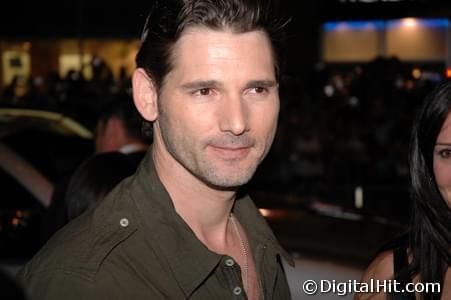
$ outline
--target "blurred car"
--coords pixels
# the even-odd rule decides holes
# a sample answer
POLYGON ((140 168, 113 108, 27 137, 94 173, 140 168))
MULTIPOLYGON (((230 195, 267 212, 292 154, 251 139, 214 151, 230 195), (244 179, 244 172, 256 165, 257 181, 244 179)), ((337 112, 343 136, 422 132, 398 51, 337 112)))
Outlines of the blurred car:
POLYGON ((22 261, 31 257, 39 249, 41 236, 41 227, 45 210, 49 205, 54 186, 62 179, 68 176, 80 162, 93 152, 93 132, 77 121, 56 112, 9 108, 0 108, 0 181, 2 185, 0 192, 0 261, 4 264, 15 260, 22 261))

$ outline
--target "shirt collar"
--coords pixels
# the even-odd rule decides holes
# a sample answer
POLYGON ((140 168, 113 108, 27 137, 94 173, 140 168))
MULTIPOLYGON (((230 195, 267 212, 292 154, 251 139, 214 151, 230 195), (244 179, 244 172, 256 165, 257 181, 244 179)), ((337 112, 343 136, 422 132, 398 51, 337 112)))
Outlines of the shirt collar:
MULTIPOLYGON (((155 169, 150 149, 138 169, 133 179, 131 187, 131 193, 147 231, 152 234, 146 234, 151 246, 158 248, 156 252, 160 254, 169 267, 187 297, 193 293, 211 273, 220 262, 222 256, 211 251, 197 238, 191 229, 175 210, 172 200, 159 179, 155 169)), ((282 256, 292 265, 292 259, 279 245, 264 219, 254 205, 249 197, 237 199, 234 209, 234 213, 245 230, 252 247, 258 244, 264 243, 274 248, 274 251, 282 256)))
POLYGON ((262 245, 272 247, 275 253, 285 259, 289 265, 294 266, 294 262, 292 258, 282 247, 274 235, 267 222, 261 214, 249 196, 245 196, 236 200, 233 212, 245 230, 249 240, 254 249, 258 244, 262 245))

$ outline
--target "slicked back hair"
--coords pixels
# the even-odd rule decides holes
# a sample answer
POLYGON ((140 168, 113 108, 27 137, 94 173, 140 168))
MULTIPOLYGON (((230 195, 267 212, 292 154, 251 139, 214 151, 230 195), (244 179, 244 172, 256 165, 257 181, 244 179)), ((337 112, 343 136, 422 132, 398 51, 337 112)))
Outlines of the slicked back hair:
POLYGON ((187 28, 198 26, 220 31, 230 31, 234 33, 244 33, 256 30, 261 30, 266 33, 271 42, 276 78, 279 72, 276 44, 282 37, 282 29, 287 22, 282 22, 274 18, 273 4, 271 0, 156 0, 147 18, 141 38, 142 43, 136 58, 137 68, 143 68, 153 81, 158 90, 163 85, 165 77, 173 67, 171 54, 175 44, 187 28))

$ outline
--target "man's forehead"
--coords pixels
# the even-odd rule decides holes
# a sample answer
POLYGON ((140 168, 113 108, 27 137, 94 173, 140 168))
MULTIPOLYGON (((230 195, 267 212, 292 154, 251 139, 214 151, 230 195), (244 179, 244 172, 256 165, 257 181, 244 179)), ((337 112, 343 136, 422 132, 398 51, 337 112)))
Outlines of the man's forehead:
POLYGON ((195 26, 186 29, 175 45, 171 49, 169 62, 170 68, 164 79, 161 88, 165 87, 170 82, 177 85, 195 81, 202 81, 215 80, 220 82, 225 80, 231 84, 231 80, 242 83, 254 80, 267 80, 276 81, 277 74, 276 69, 277 66, 270 40, 264 31, 258 30, 242 33, 235 33, 231 31, 216 30, 201 26, 195 26))
MULTIPOLYGON (((220 44, 229 46, 232 43, 257 43, 261 45, 262 41, 268 47, 264 47, 272 50, 272 46, 268 36, 263 30, 256 30, 239 33, 228 30, 217 30, 202 26, 191 26, 184 30, 179 38, 173 48, 173 54, 177 55, 177 51, 181 48, 195 44, 198 51, 201 48, 207 48, 213 44, 220 44)), ((253 51, 257 52, 267 49, 254 48, 253 51)))
POLYGON ((244 54, 259 55, 263 55, 268 54, 268 58, 274 64, 274 55, 271 43, 267 34, 261 30, 256 30, 239 33, 228 30, 219 30, 213 29, 203 26, 190 26, 182 32, 180 37, 172 48, 171 55, 172 62, 174 62, 182 56, 190 60, 194 52, 202 52, 210 58, 220 58, 225 57, 232 60, 235 56, 239 57, 244 54))

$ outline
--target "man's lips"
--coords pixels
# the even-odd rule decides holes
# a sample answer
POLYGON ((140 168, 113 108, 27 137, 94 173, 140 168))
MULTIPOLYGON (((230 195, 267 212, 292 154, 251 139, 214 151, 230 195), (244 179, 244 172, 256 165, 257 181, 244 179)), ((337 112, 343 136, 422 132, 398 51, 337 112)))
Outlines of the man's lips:
POLYGON ((251 149, 252 146, 235 146, 237 145, 232 146, 228 146, 210 145, 210 147, 213 151, 221 156, 229 158, 239 158, 243 157, 247 155, 251 149))

